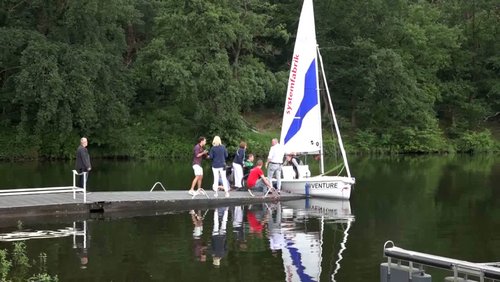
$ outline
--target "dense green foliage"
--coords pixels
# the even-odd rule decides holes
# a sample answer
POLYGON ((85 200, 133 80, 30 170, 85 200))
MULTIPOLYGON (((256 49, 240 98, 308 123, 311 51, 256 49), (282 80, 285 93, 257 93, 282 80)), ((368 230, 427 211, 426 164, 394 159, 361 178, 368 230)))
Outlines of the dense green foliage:
POLYGON ((27 254, 27 250, 25 242, 21 241, 21 242, 12 243, 13 249, 11 253, 6 249, 0 249, 0 281, 4 282, 19 281, 55 282, 59 280, 57 275, 52 276, 47 273, 46 262, 47 257, 44 253, 40 253, 38 260, 33 259, 31 262, 27 254), (38 267, 38 270, 33 269, 38 267))
MULTIPOLYGON (((301 1, 214 0, 174 0, 154 1, 144 0, 32 1, 0 0, 0 158, 72 157, 80 136, 88 135, 93 153, 106 156, 159 157, 180 157, 188 154, 198 135, 220 135, 225 143, 234 148, 242 138, 248 140, 257 148, 267 148, 246 124, 241 114, 268 111, 281 112, 301 1)), ((411 152, 484 151, 498 150, 498 143, 487 128, 497 128, 500 115, 500 55, 498 6, 494 0, 452 0, 448 1, 388 0, 345 1, 315 1, 317 33, 335 105, 351 152, 411 152)))

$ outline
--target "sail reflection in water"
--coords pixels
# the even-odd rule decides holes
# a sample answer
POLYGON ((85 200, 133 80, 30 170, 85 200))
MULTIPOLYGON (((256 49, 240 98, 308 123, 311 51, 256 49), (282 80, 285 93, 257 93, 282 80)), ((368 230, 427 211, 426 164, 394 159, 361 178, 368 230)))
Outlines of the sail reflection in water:
POLYGON ((323 244, 325 233, 325 225, 334 225, 334 230, 342 235, 340 242, 334 242, 335 244, 339 243, 337 257, 334 264, 329 266, 329 273, 331 276, 331 281, 336 281, 335 276, 340 270, 342 255, 346 248, 348 232, 355 217, 351 213, 349 201, 335 200, 327 200, 314 198, 305 202, 301 201, 285 202, 283 208, 279 209, 282 215, 281 226, 271 231, 271 238, 277 234, 282 234, 284 241, 284 246, 282 249, 282 255, 285 273, 286 277, 286 281, 320 281, 321 279, 323 256, 323 248, 334 248, 337 246, 324 246, 323 244))
POLYGON ((197 261, 202 262, 206 261, 205 253, 209 253, 212 261, 213 267, 227 269, 233 267, 235 256, 227 256, 231 252, 256 253, 265 253, 270 251, 275 260, 280 260, 283 267, 285 281, 321 281, 328 280, 335 281, 335 275, 340 271, 342 255, 346 248, 348 232, 354 220, 351 210, 349 201, 313 198, 312 199, 270 204, 266 203, 247 206, 224 207, 211 210, 214 216, 207 216, 208 211, 190 211, 193 222, 194 253, 197 261), (202 235, 203 225, 203 218, 205 223, 214 223, 208 244, 200 242, 200 238, 206 237, 202 235), (228 247, 227 241, 233 242, 233 247, 228 247), (232 228, 232 232, 227 233, 227 227, 232 228))

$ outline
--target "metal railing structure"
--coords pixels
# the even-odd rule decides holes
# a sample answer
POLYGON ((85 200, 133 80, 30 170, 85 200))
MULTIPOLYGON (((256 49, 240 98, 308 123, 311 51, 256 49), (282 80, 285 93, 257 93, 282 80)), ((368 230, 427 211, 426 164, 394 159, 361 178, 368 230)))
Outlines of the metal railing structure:
POLYGON ((19 230, 11 232, 5 233, 0 233, 0 242, 7 242, 24 241, 33 239, 37 239, 58 238, 72 236, 73 238, 73 248, 76 248, 77 244, 76 242, 78 236, 83 237, 83 247, 86 248, 87 234, 87 225, 86 221, 83 221, 83 227, 78 229, 74 221, 72 227, 67 227, 55 230, 19 230))
POLYGON ((73 192, 73 199, 76 199, 76 192, 83 192, 83 202, 86 203, 86 195, 87 197, 86 189, 86 185, 88 174, 87 172, 78 173, 76 170, 72 170, 73 182, 72 186, 49 187, 37 188, 27 188, 5 189, 0 189, 0 196, 28 195, 41 194, 58 193, 62 193, 73 192), (76 187, 76 176, 82 176, 85 178, 83 182, 83 187, 76 187))
POLYGON ((423 266, 427 266, 437 268, 453 271, 453 281, 470 281, 467 279, 472 278, 479 279, 480 282, 489 281, 500 281, 500 262, 484 263, 476 263, 460 260, 439 256, 418 252, 403 249, 395 246, 395 244, 391 241, 387 241, 384 245, 384 256, 388 258, 388 273, 390 276, 391 270, 391 264, 395 266, 401 266, 402 261, 408 262, 409 272, 410 274, 414 270, 419 270, 423 271, 423 266), (413 266, 415 262, 418 266, 413 266), (396 259, 395 263, 391 260, 396 259))
POLYGON ((166 190, 162 183, 160 182, 156 182, 152 187, 150 190, 151 193, 156 187, 158 184, 166 193, 166 190))

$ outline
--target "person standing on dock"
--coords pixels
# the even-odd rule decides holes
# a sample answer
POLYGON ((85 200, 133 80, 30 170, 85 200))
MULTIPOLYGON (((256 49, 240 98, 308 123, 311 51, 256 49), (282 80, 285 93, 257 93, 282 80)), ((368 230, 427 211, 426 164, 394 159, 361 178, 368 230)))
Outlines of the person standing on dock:
POLYGON ((269 152, 268 159, 266 163, 267 171, 267 176, 271 184, 272 182, 272 178, 275 177, 277 182, 277 186, 278 194, 281 190, 281 175, 283 159, 285 154, 283 146, 279 143, 277 138, 272 138, 272 145, 269 152))
POLYGON ((232 163, 234 178, 234 188, 238 190, 242 188, 242 182, 244 174, 243 173, 243 166, 245 159, 247 145, 244 141, 240 142, 239 147, 237 150, 232 163))
POLYGON ((203 137, 199 137, 198 142, 193 149, 193 156, 192 167, 194 171, 195 176, 192 182, 191 189, 187 192, 191 195, 196 195, 200 192, 203 176, 203 170, 201 165, 202 161, 202 158, 207 156, 208 151, 204 149, 206 142, 206 138, 202 136, 203 137), (197 184, 197 190, 195 193, 194 188, 197 184))
POLYGON ((80 187, 83 188, 88 179, 88 175, 91 169, 91 165, 90 158, 87 148, 88 144, 88 141, 86 137, 82 137, 80 140, 80 145, 77 149, 76 156, 76 161, 75 168, 76 170, 79 174, 85 172, 87 172, 82 175, 78 175, 78 180, 77 184, 79 188, 80 187))
POLYGON ((213 189, 215 193, 214 196, 217 197, 218 195, 218 189, 219 177, 222 178, 222 182, 224 189, 226 197, 229 197, 229 186, 226 174, 225 163, 228 154, 227 150, 224 145, 222 145, 221 139, 219 136, 215 136, 213 140, 211 150, 210 148, 209 156, 212 160, 212 169, 214 180, 213 185, 213 189))

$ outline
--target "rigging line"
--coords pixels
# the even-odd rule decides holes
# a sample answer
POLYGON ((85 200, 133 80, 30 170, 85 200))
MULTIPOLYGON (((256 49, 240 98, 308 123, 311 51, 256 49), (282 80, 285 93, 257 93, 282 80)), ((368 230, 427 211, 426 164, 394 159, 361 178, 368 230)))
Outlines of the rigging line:
POLYGON ((329 264, 330 268, 330 271, 328 273, 332 274, 333 272, 332 268, 334 263, 333 264, 334 257, 334 253, 335 247, 334 245, 337 240, 337 232, 335 232, 336 231, 338 230, 334 230, 334 232, 333 240, 334 244, 332 244, 332 254, 330 258, 329 264))
POLYGON ((331 280, 335 282, 335 276, 340 269, 340 262, 343 258, 342 253, 346 248, 346 244, 348 235, 348 232, 351 226, 351 220, 348 220, 347 223, 347 227, 345 231, 344 232, 344 236, 343 240, 340 245, 341 245, 341 249, 339 250, 338 257, 337 261, 336 262, 335 261, 336 267, 331 277, 333 278, 331 280))
MULTIPOLYGON (((332 113, 333 122, 334 122, 337 135, 338 143, 342 156, 344 164, 346 169, 347 177, 351 178, 351 175, 349 167, 345 150, 343 145, 342 138, 341 136, 339 127, 335 113, 329 90, 327 84, 325 84, 329 106, 332 113)), ((319 61, 321 66, 324 79, 326 82, 326 79, 324 71, 324 67, 321 54, 320 53, 318 47, 317 49, 317 53, 319 61)))

